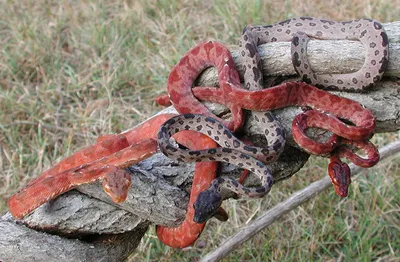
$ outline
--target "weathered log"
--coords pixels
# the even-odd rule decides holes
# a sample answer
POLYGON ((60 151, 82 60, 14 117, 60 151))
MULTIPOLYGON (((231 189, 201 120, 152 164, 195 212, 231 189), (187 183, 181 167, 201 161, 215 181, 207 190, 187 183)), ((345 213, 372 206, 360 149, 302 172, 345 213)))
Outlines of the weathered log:
MULTIPOLYGON (((46 261, 53 261, 62 257, 67 261, 79 261, 90 256, 96 261, 110 257, 110 261, 119 261, 135 248, 151 220, 152 223, 173 226, 178 224, 184 219, 193 168, 193 164, 179 165, 158 153, 152 157, 131 168, 133 184, 126 202, 119 205, 111 202, 98 183, 81 186, 77 189, 87 195, 70 192, 44 205, 22 221, 32 227, 71 236, 98 238, 99 234, 117 233, 116 238, 129 239, 125 243, 117 242, 110 244, 93 244, 80 240, 73 240, 35 231, 15 222, 8 214, 0 218, 0 261, 24 261, 28 258, 46 261), (46 248, 47 244, 53 248, 46 248)), ((338 92, 333 93, 353 99, 373 110, 377 118, 376 133, 400 130, 400 91, 396 77, 400 77, 400 21, 384 25, 390 41, 389 67, 384 80, 376 85, 371 91, 365 94, 338 92)), ((308 49, 311 66, 319 73, 340 73, 354 71, 362 66, 364 53, 362 45, 355 41, 310 41, 308 49)), ((270 43, 259 47, 264 66, 265 77, 278 76, 288 76, 296 74, 291 64, 289 43, 270 43)), ((308 155, 288 145, 278 162, 271 165, 276 181, 289 177, 299 170, 308 159, 308 155)), ((275 115, 281 120, 289 137, 291 132, 291 121, 301 110, 297 108, 286 108, 273 111, 275 115)), ((217 72, 212 68, 205 71, 198 80, 198 85, 214 86, 217 82, 217 72)), ((244 134, 257 145, 260 138, 258 131, 252 129, 251 120, 244 129, 244 134)), ((225 164, 221 174, 237 177, 241 170, 225 164)), ((225 109, 215 105, 209 105, 212 110, 218 112, 225 109)), ((247 179, 246 184, 251 186, 257 183, 257 179, 247 179)), ((162 112, 169 112, 174 109, 169 108, 162 112)), ((233 56, 237 57, 237 51, 233 51, 233 56)), ((290 138, 288 143, 294 145, 290 138)))

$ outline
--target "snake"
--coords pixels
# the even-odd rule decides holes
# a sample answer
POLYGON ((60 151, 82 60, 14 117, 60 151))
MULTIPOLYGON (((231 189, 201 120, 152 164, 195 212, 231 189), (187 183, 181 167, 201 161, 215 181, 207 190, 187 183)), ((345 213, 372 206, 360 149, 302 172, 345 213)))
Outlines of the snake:
POLYGON ((106 143, 96 144, 88 147, 83 150, 88 152, 88 149, 99 150, 103 153, 98 155, 90 153, 89 162, 81 162, 79 159, 81 152, 68 158, 68 162, 72 160, 75 164, 69 166, 62 160, 60 166, 67 167, 54 173, 46 171, 45 176, 40 176, 32 181, 18 192, 9 198, 7 203, 11 214, 17 219, 21 219, 38 207, 64 193, 82 184, 94 182, 98 180, 103 180, 102 184, 105 192, 109 195, 114 202, 119 203, 125 200, 131 184, 130 174, 125 168, 137 163, 149 157, 157 151, 157 142, 153 139, 145 139, 141 142, 123 147, 119 147, 109 139, 104 141, 106 143), (114 144, 111 146, 103 148, 104 144, 114 144))
POLYGON ((183 114, 171 118, 161 125, 158 135, 159 150, 170 158, 179 162, 196 162, 189 202, 184 221, 176 227, 169 227, 157 225, 156 230, 157 236, 164 244, 176 248, 182 248, 192 245, 202 232, 208 219, 214 217, 225 222, 228 218, 227 213, 219 206, 224 199, 219 192, 215 196, 214 191, 210 191, 210 186, 218 180, 221 184, 216 190, 226 187, 233 191, 237 188, 236 193, 245 194, 251 197, 260 197, 268 193, 273 183, 273 178, 270 171, 263 162, 275 162, 284 149, 285 141, 284 131, 278 120, 263 111, 254 114, 258 124, 270 127, 265 134, 267 146, 262 148, 249 146, 238 139, 223 125, 213 118, 198 114, 183 114), (232 162, 231 158, 236 158, 238 167, 247 168, 252 172, 257 172, 261 182, 261 186, 254 188, 243 187, 235 179, 216 177, 217 171, 217 165, 215 161, 232 162), (192 150, 182 150, 173 146, 170 142, 171 135, 180 144, 192 150), (238 162, 239 159, 246 159, 246 163, 238 162), (216 142, 224 147, 216 148, 216 142), (213 196, 221 197, 217 202, 213 196), (196 120, 196 127, 192 125, 196 120), (254 158, 252 154, 259 159, 254 158))
MULTIPOLYGON (((183 114, 174 117, 168 120, 162 125, 158 134, 158 144, 160 149, 163 154, 172 159, 182 162, 216 161, 230 163, 242 168, 246 169, 258 176, 261 182, 261 186, 253 188, 246 187, 235 180, 231 178, 219 177, 213 181, 208 189, 200 193, 194 205, 195 210, 194 221, 198 223, 203 223, 213 216, 224 200, 222 196, 221 191, 225 188, 240 195, 245 195, 251 197, 261 197, 269 192, 273 184, 273 177, 270 170, 265 164, 276 161, 285 143, 283 130, 279 124, 275 126, 274 134, 265 147, 259 147, 251 146, 241 141, 234 136, 228 128, 214 118, 198 114, 183 114), (203 133, 211 138, 218 143, 221 147, 202 150, 186 150, 173 146, 170 141, 171 136, 183 130, 191 130, 203 133)), ((277 122, 267 113, 263 112, 259 112, 253 116, 258 124, 269 122, 277 122)))
POLYGON ((320 88, 324 88, 332 90, 341 90, 359 92, 367 90, 375 83, 380 80, 388 65, 389 57, 389 41, 386 33, 383 27, 379 22, 372 19, 365 18, 349 21, 339 22, 309 17, 297 17, 270 25, 249 25, 244 28, 243 33, 239 42, 240 54, 239 59, 241 68, 244 72, 244 79, 252 79, 252 82, 249 81, 244 84, 250 89, 255 85, 262 85, 263 78, 261 61, 257 51, 257 46, 263 44, 270 42, 291 42, 291 55, 294 68, 304 82, 311 84, 320 88), (361 68, 357 72, 342 74, 316 74, 312 69, 307 57, 307 44, 310 38, 325 40, 355 40, 360 41, 365 50, 365 59, 361 68))
MULTIPOLYGON (((117 135, 104 135, 98 138, 95 144, 84 148, 55 164, 7 200, 9 209, 14 218, 21 219, 41 205, 80 185, 101 180, 104 191, 109 195, 114 202, 119 203, 126 200, 131 181, 130 174, 125 168, 149 157, 157 151, 157 133, 160 126, 167 120, 177 114, 171 113, 157 115, 132 129, 117 135)), ((182 248, 193 244, 204 229, 205 223, 197 223, 193 221, 194 212, 193 205, 199 193, 207 189, 210 183, 214 180, 217 170, 217 166, 215 162, 196 163, 192 190, 190 196, 186 219, 176 228, 157 226, 157 234, 160 240, 174 248, 182 248)), ((189 148, 200 149, 216 147, 216 143, 211 139, 201 133, 190 131, 185 131, 174 135, 174 139, 181 144, 189 148)), ((220 207, 215 214, 218 219, 227 220, 227 213, 220 207)))

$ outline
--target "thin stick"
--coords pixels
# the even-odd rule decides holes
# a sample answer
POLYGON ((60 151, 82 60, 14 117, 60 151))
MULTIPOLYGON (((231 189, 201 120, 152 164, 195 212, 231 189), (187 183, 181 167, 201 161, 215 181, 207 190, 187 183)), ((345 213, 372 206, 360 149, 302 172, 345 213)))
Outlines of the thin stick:
MULTIPOLYGON (((243 243, 265 228, 272 224, 285 214, 307 201, 311 199, 321 192, 331 187, 331 182, 328 176, 322 179, 313 183, 307 187, 291 195, 288 199, 269 210, 264 214, 242 229, 223 243, 215 250, 206 255, 201 261, 202 262, 218 261, 225 257, 243 243)), ((392 156, 400 151, 400 141, 396 141, 380 149, 381 160, 392 156)), ((351 164, 350 166, 352 174, 355 175, 364 169, 351 164)))

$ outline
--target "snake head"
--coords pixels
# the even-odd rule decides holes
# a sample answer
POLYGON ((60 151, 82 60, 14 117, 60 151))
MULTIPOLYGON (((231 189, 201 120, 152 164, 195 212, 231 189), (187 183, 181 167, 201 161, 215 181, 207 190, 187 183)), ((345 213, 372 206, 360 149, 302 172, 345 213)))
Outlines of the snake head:
POLYGON ((206 190, 202 192, 201 192, 193 205, 195 212, 193 220, 197 223, 203 223, 205 222, 213 216, 218 210, 222 203, 222 197, 217 192, 210 190, 206 190))
POLYGON ((348 188, 351 182, 351 174, 349 166, 345 163, 344 163, 339 160, 340 161, 331 161, 331 162, 328 166, 328 173, 335 190, 336 194, 342 198, 347 196, 348 194, 348 188))
POLYGON ((127 171, 123 169, 115 169, 104 176, 102 185, 105 192, 110 196, 113 201, 113 202, 118 203, 122 202, 126 200, 129 189, 131 185, 131 180, 130 173, 127 171))

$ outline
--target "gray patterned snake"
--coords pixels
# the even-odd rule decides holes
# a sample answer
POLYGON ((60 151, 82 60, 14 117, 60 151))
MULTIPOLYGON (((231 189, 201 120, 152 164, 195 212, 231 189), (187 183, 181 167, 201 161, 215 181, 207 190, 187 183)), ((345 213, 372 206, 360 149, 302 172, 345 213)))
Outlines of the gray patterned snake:
POLYGON ((267 146, 262 148, 247 145, 235 137, 228 128, 213 118, 202 115, 190 114, 185 114, 176 116, 168 120, 162 125, 158 134, 158 144, 160 149, 163 154, 172 159, 183 162, 219 161, 233 164, 250 171, 258 176, 261 181, 261 186, 254 188, 245 187, 232 178, 219 177, 213 181, 208 189, 200 193, 196 202, 194 203, 195 209, 194 221, 198 223, 204 222, 214 214, 220 206, 223 200, 221 193, 221 188, 226 188, 240 195, 246 195, 250 197, 261 197, 270 191, 273 184, 273 177, 270 171, 264 164, 276 161, 282 151, 285 143, 285 137, 284 132, 278 121, 269 114, 264 112, 257 112, 254 116, 259 125, 269 123, 269 127, 271 131, 265 134, 267 138, 267 146), (221 147, 202 150, 186 150, 173 146, 170 142, 171 136, 183 130, 191 130, 203 133, 217 142, 221 147))
POLYGON ((264 26, 252 25, 246 26, 238 46, 242 49, 240 57, 242 68, 245 72, 244 77, 247 89, 252 89, 253 84, 262 85, 263 77, 262 79, 261 62, 256 47, 261 44, 271 42, 292 41, 292 60, 295 70, 301 77, 303 81, 321 88, 325 88, 359 92, 367 89, 380 80, 384 71, 387 67, 388 61, 388 37, 381 24, 374 20, 365 18, 346 22, 336 22, 327 20, 308 17, 299 17, 290 19, 271 25, 264 26), (353 73, 328 75, 319 75, 315 74, 310 65, 307 56, 307 44, 309 37, 322 40, 331 39, 336 40, 341 39, 354 40, 358 40, 363 44, 366 54, 364 63, 362 67, 359 71, 353 73), (252 80, 247 82, 246 79, 252 80))

